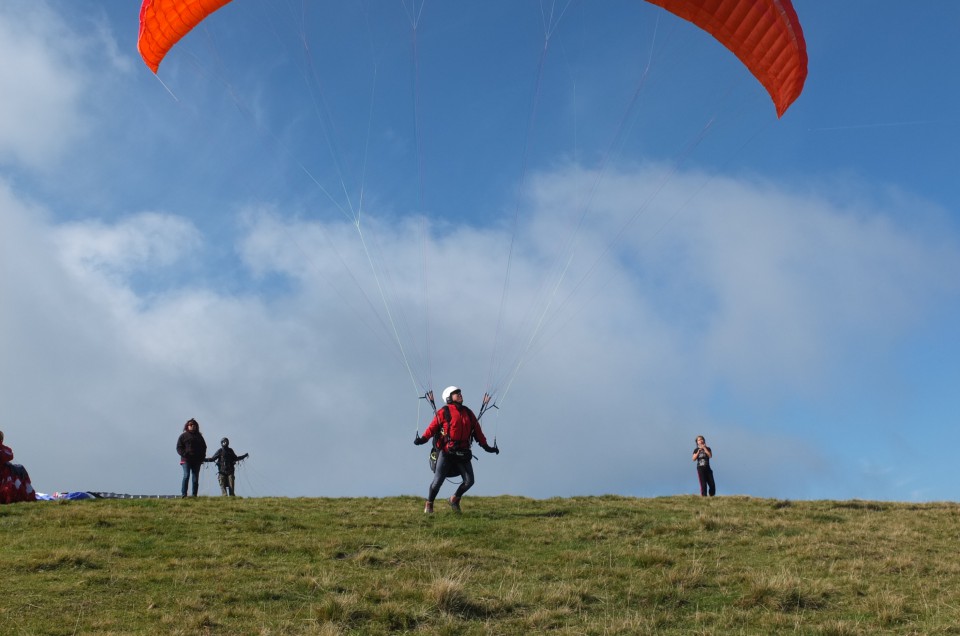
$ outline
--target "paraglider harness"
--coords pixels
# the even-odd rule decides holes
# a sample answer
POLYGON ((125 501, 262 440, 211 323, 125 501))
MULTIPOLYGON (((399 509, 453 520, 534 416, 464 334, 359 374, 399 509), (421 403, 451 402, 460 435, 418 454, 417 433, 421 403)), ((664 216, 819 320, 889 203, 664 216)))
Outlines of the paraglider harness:
POLYGON ((214 456, 214 462, 217 468, 218 475, 234 475, 236 467, 240 465, 249 455, 249 452, 239 457, 231 447, 230 451, 234 456, 229 458, 228 453, 223 452, 225 448, 221 447, 214 456))
MULTIPOLYGON (((440 431, 433 436, 430 457, 430 462, 431 470, 435 472, 437 461, 441 452, 445 452, 449 455, 461 460, 465 459, 470 461, 474 457, 470 448, 457 448, 444 451, 451 440, 448 427, 452 418, 449 405, 445 405, 436 413, 442 417, 442 425, 440 431)), ((472 426, 471 422, 471 430, 469 435, 473 436, 472 426)))
MULTIPOLYGON (((432 391, 428 391, 421 399, 427 399, 434 407, 435 415, 442 415, 442 425, 440 431, 433 436, 429 458, 430 471, 436 473, 436 467, 441 451, 460 460, 471 460, 475 458, 470 448, 443 451, 450 440, 448 426, 452 418, 450 414, 450 405, 445 405, 438 410, 435 405, 432 391)), ((496 404, 490 404, 491 396, 485 392, 480 410, 476 417, 478 423, 488 407, 497 408, 496 404)), ((471 423, 470 437, 472 437, 473 432, 471 423)), ((494 439, 494 447, 496 447, 496 439, 494 439)))

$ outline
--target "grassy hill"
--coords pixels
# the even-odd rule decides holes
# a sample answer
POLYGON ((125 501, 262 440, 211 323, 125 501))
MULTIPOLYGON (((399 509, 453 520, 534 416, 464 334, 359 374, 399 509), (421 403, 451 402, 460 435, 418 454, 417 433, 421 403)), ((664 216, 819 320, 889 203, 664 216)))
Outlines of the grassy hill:
POLYGON ((960 634, 960 506, 953 504, 906 504, 853 501, 790 502, 740 497, 703 498, 686 496, 649 499, 607 497, 535 500, 515 497, 465 498, 461 517, 439 503, 434 517, 422 514, 422 500, 411 497, 376 499, 224 499, 68 501, 0 506, 0 633, 7 634, 671 634, 960 634))

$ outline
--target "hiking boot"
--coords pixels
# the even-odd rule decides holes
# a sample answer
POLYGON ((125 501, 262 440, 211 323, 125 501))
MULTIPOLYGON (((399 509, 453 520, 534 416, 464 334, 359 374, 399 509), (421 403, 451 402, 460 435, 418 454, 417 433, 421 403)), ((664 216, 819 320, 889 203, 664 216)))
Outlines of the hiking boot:
POLYGON ((425 501, 424 513, 427 514, 433 514, 434 512, 433 502, 429 501, 425 501))
POLYGON ((450 506, 453 512, 459 514, 462 512, 459 503, 461 499, 455 496, 452 496, 449 500, 450 506))

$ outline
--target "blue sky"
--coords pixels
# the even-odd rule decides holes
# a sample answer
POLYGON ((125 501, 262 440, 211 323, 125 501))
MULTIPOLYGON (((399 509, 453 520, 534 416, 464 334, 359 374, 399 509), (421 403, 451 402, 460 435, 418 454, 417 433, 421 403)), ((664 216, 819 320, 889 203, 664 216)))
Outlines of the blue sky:
MULTIPOLYGON (((633 1, 443 3, 233 1, 175 47, 154 77, 136 54, 138 2, 97 5, 27 0, 0 3, 0 427, 39 491, 177 492, 180 472, 173 446, 185 420, 194 416, 212 447, 224 436, 252 458, 240 468, 238 492, 256 496, 378 496, 425 493, 430 476, 424 450, 410 444, 432 415, 421 394, 457 383, 474 409, 488 390, 499 405, 482 422, 504 452, 477 460, 475 494, 656 496, 696 492, 692 439, 702 433, 712 447, 719 493, 792 499, 954 500, 949 444, 956 429, 960 372, 960 210, 958 84, 960 6, 948 0, 923 3, 795 0, 811 58, 805 91, 780 121, 763 88, 712 38, 648 3, 633 1)), ((201 491, 215 494, 215 474, 206 469, 201 491)))

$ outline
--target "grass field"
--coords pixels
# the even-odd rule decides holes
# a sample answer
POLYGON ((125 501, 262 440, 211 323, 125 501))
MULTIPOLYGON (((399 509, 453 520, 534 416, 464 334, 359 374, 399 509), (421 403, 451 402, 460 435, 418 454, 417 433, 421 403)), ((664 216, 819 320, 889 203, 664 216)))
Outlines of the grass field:
POLYGON ((41 502, 0 506, 0 633, 5 634, 721 634, 960 634, 960 507, 955 504, 906 504, 854 501, 781 501, 741 497, 585 498, 539 500, 505 497, 464 499, 461 517, 439 504, 432 518, 422 514, 422 500, 411 497, 376 499, 240 499, 220 498, 41 502))

